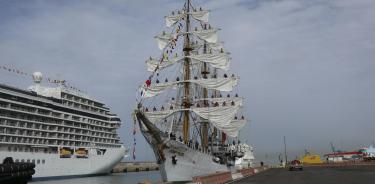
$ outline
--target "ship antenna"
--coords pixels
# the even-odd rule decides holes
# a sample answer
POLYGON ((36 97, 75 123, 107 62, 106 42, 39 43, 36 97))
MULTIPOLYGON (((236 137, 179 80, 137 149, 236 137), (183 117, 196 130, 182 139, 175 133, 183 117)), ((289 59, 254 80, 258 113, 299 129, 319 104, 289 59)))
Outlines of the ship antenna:
MULTIPOLYGON (((192 50, 190 46, 190 41, 189 34, 188 34, 190 30, 190 1, 192 0, 186 0, 186 17, 185 21, 186 27, 185 25, 186 32, 184 42, 184 47, 183 49, 185 57, 184 62, 184 81, 188 81, 190 78, 190 59, 188 56, 190 55, 190 51, 192 50)), ((184 111, 183 131, 183 135, 184 143, 187 144, 189 140, 189 111, 184 111)), ((189 82, 185 82, 184 85, 184 97, 183 104, 182 104, 186 109, 190 108, 190 86, 189 82)))

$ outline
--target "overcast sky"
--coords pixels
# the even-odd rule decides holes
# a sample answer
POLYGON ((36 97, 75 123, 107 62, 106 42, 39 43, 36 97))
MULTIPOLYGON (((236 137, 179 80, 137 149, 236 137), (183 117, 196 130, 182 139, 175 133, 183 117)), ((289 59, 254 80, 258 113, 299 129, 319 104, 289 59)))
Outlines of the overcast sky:
MULTIPOLYGON (((273 157, 283 151, 282 137, 286 134, 289 157, 294 157, 303 153, 305 148, 314 153, 324 154, 330 151, 329 142, 333 142, 337 148, 345 150, 357 149, 375 142, 375 7, 375 0, 200 0, 193 2, 211 10, 211 24, 222 29, 219 35, 233 59, 231 72, 238 74, 241 78, 238 90, 246 99, 245 112, 252 122, 241 132, 241 138, 254 146, 258 160, 264 160, 266 156, 273 157)), ((0 0, 0 65, 15 68, 26 72, 41 71, 46 77, 66 79, 72 85, 88 92, 89 95, 107 104, 113 112, 119 114, 124 123, 119 133, 126 146, 131 147, 133 139, 131 134, 132 122, 131 113, 134 107, 136 89, 148 75, 144 61, 150 56, 157 56, 159 51, 153 37, 164 29, 164 17, 173 10, 182 7, 183 0, 65 0, 0 0)), ((32 84, 32 79, 0 70, 0 82, 24 88, 32 84)), ((153 160, 154 156, 139 132, 137 138, 137 160, 153 160)))

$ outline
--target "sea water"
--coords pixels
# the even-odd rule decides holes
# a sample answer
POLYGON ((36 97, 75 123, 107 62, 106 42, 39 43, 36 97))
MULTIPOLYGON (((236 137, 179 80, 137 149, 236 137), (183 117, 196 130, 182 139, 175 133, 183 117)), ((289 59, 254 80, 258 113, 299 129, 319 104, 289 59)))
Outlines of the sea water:
POLYGON ((102 176, 88 177, 65 179, 52 180, 44 181, 33 181, 29 183, 31 184, 136 184, 141 181, 149 181, 153 183, 157 183, 161 182, 161 178, 160 173, 159 171, 150 171, 146 172, 139 172, 119 173, 102 176))

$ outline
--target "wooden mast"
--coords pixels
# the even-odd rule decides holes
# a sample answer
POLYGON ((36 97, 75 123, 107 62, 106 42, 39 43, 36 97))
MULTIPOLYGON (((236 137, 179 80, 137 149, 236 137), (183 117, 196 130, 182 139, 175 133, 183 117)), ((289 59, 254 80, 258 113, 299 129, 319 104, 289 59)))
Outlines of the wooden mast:
MULTIPOLYGON (((206 121, 202 121, 201 124, 201 137, 202 151, 207 151, 208 147, 208 122, 206 121)), ((207 77, 207 74, 209 74, 208 68, 206 63, 204 61, 203 65, 203 69, 202 72, 203 76, 206 80, 207 77)), ((203 88, 203 97, 204 99, 208 98, 208 92, 207 88, 203 88)), ((204 41, 203 54, 206 54, 207 52, 207 45, 206 41, 204 41)), ((204 100, 204 106, 206 106, 208 105, 208 101, 206 100, 204 100)), ((204 25, 204 29, 207 29, 207 27, 208 26, 204 25)))
MULTIPOLYGON (((184 46, 183 50, 185 56, 189 56, 191 51, 189 34, 190 28, 190 0, 186 0, 186 13, 185 24, 186 32, 184 40, 184 46)), ((186 145, 189 141, 190 135, 189 126, 189 111, 184 111, 183 126, 183 140, 186 145)), ((185 82, 184 85, 184 91, 183 104, 182 104, 186 109, 190 108, 191 104, 190 103, 190 86, 189 82, 185 82)), ((184 80, 186 81, 190 79, 190 59, 187 57, 185 57, 184 62, 184 80)))

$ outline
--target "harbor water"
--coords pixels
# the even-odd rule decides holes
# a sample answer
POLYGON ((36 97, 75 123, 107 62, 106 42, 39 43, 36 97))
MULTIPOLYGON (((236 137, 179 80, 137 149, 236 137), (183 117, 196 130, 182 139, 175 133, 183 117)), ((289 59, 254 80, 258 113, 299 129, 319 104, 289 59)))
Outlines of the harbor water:
POLYGON ((157 183, 161 182, 161 178, 160 173, 159 171, 151 171, 147 172, 139 172, 119 173, 102 176, 88 177, 65 179, 52 180, 44 181, 35 181, 29 183, 33 184, 137 184, 138 182, 147 180, 153 183, 157 183))

